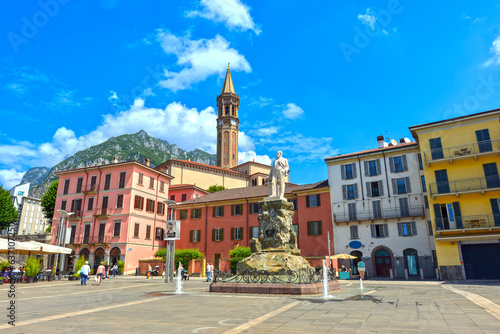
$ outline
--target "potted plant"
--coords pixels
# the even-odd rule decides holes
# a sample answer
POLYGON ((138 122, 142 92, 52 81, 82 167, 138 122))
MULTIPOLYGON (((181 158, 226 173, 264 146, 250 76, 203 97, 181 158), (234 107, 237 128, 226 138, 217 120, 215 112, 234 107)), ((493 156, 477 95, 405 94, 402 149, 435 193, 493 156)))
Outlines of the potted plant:
POLYGON ((27 282, 29 283, 33 283, 35 278, 38 274, 40 270, 40 264, 39 260, 32 256, 29 256, 26 262, 25 268, 25 272, 27 277, 27 282))
POLYGON ((118 260, 117 263, 118 269, 118 273, 119 275, 123 275, 124 269, 124 261, 122 261, 118 260))
POLYGON ((3 283, 8 282, 8 279, 5 277, 0 277, 0 285, 5 284, 3 283))
POLYGON ((71 281, 78 280, 79 278, 79 273, 75 274, 74 274, 69 277, 70 282, 71 281))

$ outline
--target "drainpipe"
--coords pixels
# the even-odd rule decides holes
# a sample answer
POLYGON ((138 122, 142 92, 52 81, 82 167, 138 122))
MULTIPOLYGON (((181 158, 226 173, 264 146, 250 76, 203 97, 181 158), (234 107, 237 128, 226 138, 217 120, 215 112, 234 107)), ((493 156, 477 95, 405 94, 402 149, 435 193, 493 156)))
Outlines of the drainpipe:
MULTIPOLYGON (((156 208, 153 209, 156 209, 154 215, 154 236, 152 246, 154 251, 155 242, 154 241, 156 237, 156 223, 157 219, 158 203, 158 199, 159 183, 159 179, 160 175, 159 173, 157 177, 156 188, 156 193, 155 200, 156 208)), ((158 243, 158 247, 160 243, 160 241, 159 240, 158 243)), ((176 218, 175 216, 174 219, 176 218)))
POLYGON ((205 235, 205 256, 207 259, 208 262, 208 233, 209 235, 208 228, 208 206, 206 202, 205 201, 206 213, 206 218, 205 235))
MULTIPOLYGON (((247 221, 246 228, 246 232, 249 233, 249 212, 250 210, 248 198, 246 198, 247 208, 247 216, 246 223, 247 221)), ((249 246, 250 236, 248 236, 247 241, 247 247, 249 246)))

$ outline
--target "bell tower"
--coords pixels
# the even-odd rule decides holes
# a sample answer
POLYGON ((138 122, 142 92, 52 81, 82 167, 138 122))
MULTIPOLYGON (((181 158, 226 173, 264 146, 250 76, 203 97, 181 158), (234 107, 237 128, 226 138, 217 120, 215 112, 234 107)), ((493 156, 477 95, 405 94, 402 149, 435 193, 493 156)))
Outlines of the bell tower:
POLYGON ((239 97, 235 92, 231 75, 229 63, 221 94, 217 98, 218 115, 217 122, 217 166, 228 168, 232 168, 238 165, 238 142, 239 124, 238 113, 240 102, 239 97))

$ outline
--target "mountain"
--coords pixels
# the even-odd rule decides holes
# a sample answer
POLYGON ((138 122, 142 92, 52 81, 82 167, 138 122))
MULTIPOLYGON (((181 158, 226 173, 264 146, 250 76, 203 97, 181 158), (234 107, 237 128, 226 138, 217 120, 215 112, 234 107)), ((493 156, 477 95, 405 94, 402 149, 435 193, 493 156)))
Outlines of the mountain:
MULTIPOLYGON (((37 185, 30 190, 30 196, 40 198, 49 186, 57 177, 54 173, 55 171, 93 166, 110 163, 116 155, 119 161, 127 161, 134 160, 142 162, 149 157, 151 166, 154 167, 170 159, 175 159, 190 160, 196 162, 213 165, 216 165, 216 156, 198 149, 189 152, 177 147, 175 144, 170 145, 167 141, 152 137, 142 130, 137 133, 113 137, 100 144, 78 152, 51 168, 45 175, 46 175, 42 182, 35 182, 37 185)), ((35 175, 38 173, 35 169, 43 169, 38 167, 27 170, 26 174, 35 175)))
POLYGON ((47 177, 49 175, 50 169, 49 167, 33 167, 26 172, 23 177, 20 184, 30 183, 31 186, 37 186, 41 184, 47 177))

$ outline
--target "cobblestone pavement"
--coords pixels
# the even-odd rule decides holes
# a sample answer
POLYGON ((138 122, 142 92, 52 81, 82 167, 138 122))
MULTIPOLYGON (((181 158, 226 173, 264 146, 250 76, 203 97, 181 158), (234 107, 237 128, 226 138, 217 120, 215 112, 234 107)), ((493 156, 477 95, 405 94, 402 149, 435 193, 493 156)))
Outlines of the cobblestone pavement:
POLYGON ((364 290, 359 290, 359 281, 341 281, 341 292, 332 293, 329 299, 313 296, 238 295, 208 293, 208 283, 197 277, 184 283, 183 294, 174 294, 175 284, 166 284, 159 278, 147 280, 143 277, 121 277, 104 281, 99 287, 92 280, 87 286, 80 286, 79 282, 71 281, 42 282, 34 284, 16 284, 14 297, 8 297, 10 288, 7 284, 0 286, 0 307, 3 311, 0 333, 136 333, 140 332, 173 333, 410 333, 414 332, 437 333, 500 333, 500 283, 491 281, 444 282, 430 281, 364 281, 364 290), (15 302, 15 327, 8 324, 11 301, 15 302))

